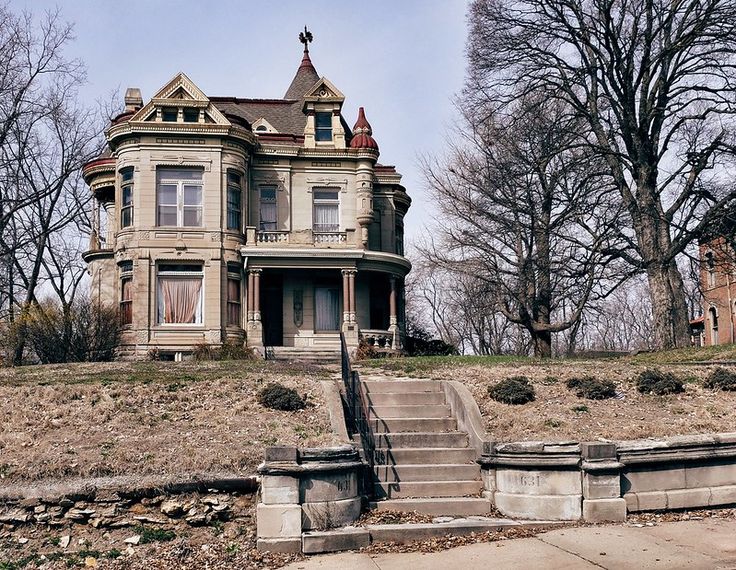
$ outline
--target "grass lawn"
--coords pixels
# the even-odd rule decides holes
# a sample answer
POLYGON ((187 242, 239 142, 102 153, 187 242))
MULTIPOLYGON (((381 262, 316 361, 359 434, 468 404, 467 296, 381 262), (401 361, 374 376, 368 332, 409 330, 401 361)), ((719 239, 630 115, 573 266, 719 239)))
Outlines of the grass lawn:
POLYGON ((721 392, 702 388, 702 381, 720 361, 736 360, 736 346, 692 348, 603 359, 556 359, 544 361, 538 359, 498 356, 483 357, 471 356, 402 358, 361 362, 372 374, 381 369, 390 375, 405 375, 443 380, 458 380, 466 384, 475 398, 484 417, 488 434, 495 441, 545 440, 550 441, 590 441, 600 439, 622 440, 713 432, 736 432, 736 392, 721 392), (527 376, 535 387, 536 401, 522 405, 507 405, 492 400, 488 394, 488 387, 501 379, 519 375, 527 376), (685 382, 684 393, 665 396, 643 395, 636 390, 635 379, 642 370, 653 367, 672 372, 685 382), (613 380, 616 384, 617 398, 595 401, 577 397, 565 384, 568 378, 585 375, 613 380), (695 364, 710 361, 709 365, 695 364))
POLYGON ((330 373, 320 367, 256 361, 224 361, 220 362, 123 362, 20 367, 0 370, 0 485, 22 481, 75 476, 104 476, 134 474, 174 475, 212 473, 251 475, 262 460, 264 447, 278 443, 318 446, 338 443, 331 432, 320 380, 330 379, 330 373), (298 412, 279 412, 262 407, 255 398, 260 388, 273 380, 293 388, 306 397, 309 407, 298 412))

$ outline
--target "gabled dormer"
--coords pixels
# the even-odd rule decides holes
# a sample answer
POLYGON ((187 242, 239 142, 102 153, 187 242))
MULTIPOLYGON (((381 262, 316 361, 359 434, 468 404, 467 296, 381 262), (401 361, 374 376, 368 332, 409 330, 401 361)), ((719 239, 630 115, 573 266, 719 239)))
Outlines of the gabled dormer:
POLYGON ((205 94, 183 73, 179 73, 152 97, 150 101, 136 112, 130 119, 130 123, 164 123, 174 125, 210 124, 227 126, 231 124, 224 115, 213 105, 205 94))
POLYGON ((311 148, 325 147, 341 149, 346 148, 346 138, 341 119, 341 111, 345 96, 325 77, 321 77, 307 92, 304 98, 303 111, 307 116, 307 120, 304 133, 304 147, 311 148))

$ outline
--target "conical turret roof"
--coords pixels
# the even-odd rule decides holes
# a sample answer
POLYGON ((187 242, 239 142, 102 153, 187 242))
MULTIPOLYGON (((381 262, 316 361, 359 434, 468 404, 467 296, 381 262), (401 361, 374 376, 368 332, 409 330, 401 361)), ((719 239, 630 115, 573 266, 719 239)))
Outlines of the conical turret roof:
POLYGON ((303 98, 309 89, 315 85, 320 78, 315 69, 311 61, 309 54, 308 48, 305 44, 304 54, 299 67, 290 85, 285 94, 284 99, 298 100, 303 98))

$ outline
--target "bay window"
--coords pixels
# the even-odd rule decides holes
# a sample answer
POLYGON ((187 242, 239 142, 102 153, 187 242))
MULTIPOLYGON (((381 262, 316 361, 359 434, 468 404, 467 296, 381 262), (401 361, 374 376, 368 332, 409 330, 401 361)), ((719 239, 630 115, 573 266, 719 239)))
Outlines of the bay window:
POLYGON ((203 189, 202 176, 203 170, 195 168, 159 168, 156 173, 157 179, 157 226, 202 227, 202 199, 203 189))
POLYGON ((123 228, 132 226, 133 222, 133 191, 134 187, 133 180, 133 167, 123 169, 120 173, 121 177, 121 210, 120 227, 123 228))
POLYGON ((236 263, 227 263, 227 325, 237 326, 241 326, 241 274, 240 265, 236 263))
POLYGON ((338 232, 340 228, 339 217, 339 191, 331 189, 315 189, 313 193, 314 212, 313 227, 313 232, 338 232))
POLYGON ((242 201, 242 177, 238 173, 231 171, 227 171, 227 229, 241 230, 242 209, 241 205, 242 201))
POLYGON ((120 275, 120 301, 119 306, 120 324, 124 326, 132 324, 132 303, 133 293, 132 289, 133 281, 132 273, 133 267, 132 261, 125 261, 120 263, 119 267, 120 275))
POLYGON ((203 273, 201 264, 162 264, 158 266, 157 281, 157 308, 159 324, 202 324, 202 303, 203 273))

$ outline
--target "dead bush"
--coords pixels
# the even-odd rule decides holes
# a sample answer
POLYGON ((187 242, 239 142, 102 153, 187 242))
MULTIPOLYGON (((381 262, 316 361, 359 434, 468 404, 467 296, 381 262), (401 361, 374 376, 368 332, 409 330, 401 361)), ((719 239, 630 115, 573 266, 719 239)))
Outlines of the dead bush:
POLYGON ((641 393, 646 394, 665 395, 684 392, 684 383, 671 372, 663 372, 658 369, 647 369, 640 373, 636 381, 637 390, 641 393))
POLYGON ((495 384, 488 387, 488 393, 490 397, 496 401, 507 404, 516 405, 524 404, 535 400, 535 391, 528 378, 523 376, 516 376, 507 378, 495 384))
POLYGON ((577 397, 595 400, 599 400, 608 399, 614 397, 616 393, 615 382, 605 379, 599 379, 592 376, 583 376, 569 379, 566 384, 569 389, 573 390, 577 397))
POLYGON ((736 391, 736 374, 734 371, 721 367, 716 367, 709 375, 704 382, 704 386, 705 388, 729 391, 736 391))
POLYGON ((306 407, 306 402, 296 391, 279 383, 271 382, 259 391, 258 396, 258 401, 262 406, 276 410, 283 411, 296 411, 306 407))

